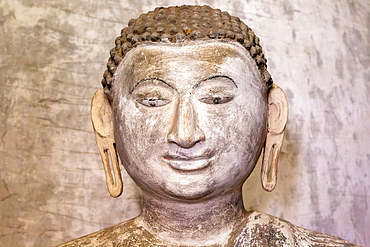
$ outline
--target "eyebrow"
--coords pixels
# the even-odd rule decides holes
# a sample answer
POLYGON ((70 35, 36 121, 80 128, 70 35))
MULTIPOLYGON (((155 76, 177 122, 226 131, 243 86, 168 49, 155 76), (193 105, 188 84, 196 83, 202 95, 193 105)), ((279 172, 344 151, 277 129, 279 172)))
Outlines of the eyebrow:
POLYGON ((134 85, 134 86, 130 91, 130 95, 138 85, 143 82, 150 80, 157 80, 165 84, 174 89, 175 89, 175 88, 163 80, 155 77, 148 77, 150 78, 146 78, 142 79, 134 85))
POLYGON ((194 88, 198 87, 202 82, 216 78, 226 78, 232 81, 236 88, 238 88, 237 84, 235 82, 231 77, 224 75, 214 75, 216 76, 212 76, 206 79, 202 80, 192 87, 194 88))

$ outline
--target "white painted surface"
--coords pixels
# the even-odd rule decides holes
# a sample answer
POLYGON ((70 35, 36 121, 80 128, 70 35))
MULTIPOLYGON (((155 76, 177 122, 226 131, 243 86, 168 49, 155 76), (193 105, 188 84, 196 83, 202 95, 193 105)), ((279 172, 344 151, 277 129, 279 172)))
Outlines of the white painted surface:
POLYGON ((239 17, 249 25, 260 38, 267 57, 269 70, 275 81, 287 94, 290 110, 286 136, 281 155, 277 187, 273 193, 264 192, 260 185, 258 165, 246 184, 244 193, 246 208, 258 210, 286 219, 297 225, 338 236, 360 245, 369 246, 370 216, 370 181, 370 152, 367 146, 370 142, 370 43, 369 39, 370 15, 370 2, 366 0, 348 1, 323 0, 305 1, 275 1, 271 0, 227 1, 100 1, 84 0, 40 1, 0 1, 0 138, 0 246, 50 246, 109 226, 137 215, 140 209, 139 192, 130 179, 124 175, 124 193, 119 199, 110 198, 106 188, 103 169, 95 142, 89 114, 90 98, 99 87, 104 68, 115 38, 130 19, 159 5, 194 4, 209 4, 239 17))

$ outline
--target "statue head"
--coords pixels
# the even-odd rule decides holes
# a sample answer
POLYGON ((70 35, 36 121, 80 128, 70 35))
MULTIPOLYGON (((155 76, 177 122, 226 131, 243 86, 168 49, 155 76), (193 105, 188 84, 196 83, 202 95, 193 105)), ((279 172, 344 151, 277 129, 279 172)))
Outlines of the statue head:
POLYGON ((209 41, 213 40, 239 43, 247 50, 255 62, 260 72, 263 79, 269 87, 273 83, 270 75, 267 70, 266 61, 261 47, 259 43, 259 39, 249 27, 237 17, 231 16, 226 12, 222 12, 218 9, 213 9, 208 6, 191 6, 185 5, 180 7, 173 7, 165 8, 161 7, 142 15, 137 19, 133 19, 129 21, 128 27, 121 30, 121 36, 117 37, 115 41, 116 47, 111 49, 106 71, 103 76, 102 84, 109 99, 111 99, 110 93, 110 88, 114 83, 114 75, 123 57, 132 49, 142 44, 155 43, 172 43, 176 44, 202 40, 209 41))
POLYGON ((131 21, 116 40, 116 47, 112 49, 102 83, 104 88, 97 91, 92 101, 92 118, 97 141, 104 165, 109 192, 113 196, 119 196, 122 191, 122 181, 118 164, 117 151, 128 173, 145 193, 155 193, 156 195, 188 200, 207 198, 239 189, 254 167, 263 148, 264 153, 261 177, 263 187, 270 192, 276 185, 277 163, 287 119, 287 102, 283 91, 273 83, 270 75, 267 71, 266 62, 258 39, 250 28, 237 18, 208 6, 182 6, 180 7, 158 8, 131 21))

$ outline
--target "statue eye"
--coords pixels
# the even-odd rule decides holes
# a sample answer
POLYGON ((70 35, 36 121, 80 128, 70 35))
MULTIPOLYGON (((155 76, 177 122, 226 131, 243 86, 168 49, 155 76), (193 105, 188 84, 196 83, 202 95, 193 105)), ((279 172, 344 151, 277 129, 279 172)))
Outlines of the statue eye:
POLYGON ((150 107, 158 107, 163 106, 169 103, 171 101, 166 99, 153 98, 149 97, 150 98, 143 98, 145 99, 140 98, 136 99, 137 102, 143 105, 150 107))
POLYGON ((199 100, 204 103, 209 104, 223 104, 228 102, 232 100, 233 98, 233 96, 221 96, 223 97, 217 96, 208 96, 206 97, 201 97, 199 100))
POLYGON ((133 99, 137 102, 144 106, 149 107, 160 107, 170 103, 172 100, 176 91, 168 84, 164 81, 160 79, 154 78, 145 78, 136 85, 132 91, 133 99))
POLYGON ((196 98, 201 102, 207 104, 213 105, 220 104, 224 104, 232 101, 237 94, 237 87, 233 79, 227 76, 213 76, 209 78, 200 82, 194 86, 196 98))

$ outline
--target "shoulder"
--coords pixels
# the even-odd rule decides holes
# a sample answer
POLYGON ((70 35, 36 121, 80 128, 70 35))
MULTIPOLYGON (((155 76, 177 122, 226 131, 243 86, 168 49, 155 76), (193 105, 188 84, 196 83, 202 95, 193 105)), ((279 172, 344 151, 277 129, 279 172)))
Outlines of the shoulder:
POLYGON ((68 242, 60 245, 58 247, 69 247, 86 246, 84 247, 101 246, 144 246, 146 245, 141 245, 143 236, 148 239, 152 239, 153 237, 135 218, 105 229, 96 232, 82 237, 68 242), (139 240, 139 236, 141 236, 139 240))
POLYGON ((247 222, 238 238, 236 240, 234 246, 308 246, 356 246, 342 239, 330 235, 308 230, 294 225, 287 221, 261 212, 253 211, 247 217, 247 222))

